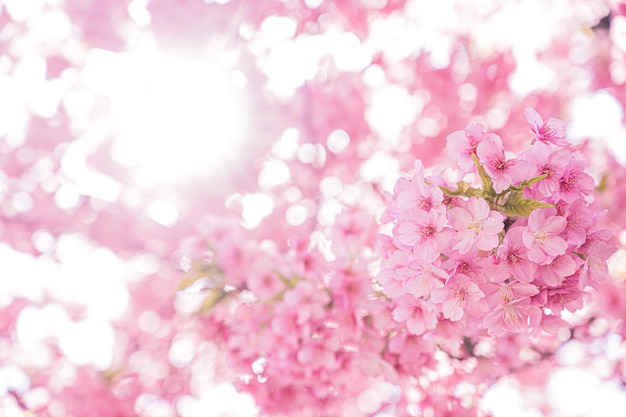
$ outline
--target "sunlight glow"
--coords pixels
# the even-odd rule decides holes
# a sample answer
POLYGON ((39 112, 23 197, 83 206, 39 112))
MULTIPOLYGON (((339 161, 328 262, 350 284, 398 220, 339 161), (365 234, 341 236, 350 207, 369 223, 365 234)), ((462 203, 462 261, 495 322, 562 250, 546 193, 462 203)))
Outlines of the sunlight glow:
POLYGON ((624 115, 624 110, 621 105, 615 97, 607 91, 600 91, 595 93, 579 97, 574 100, 571 106, 571 118, 572 122, 569 130, 569 134, 574 143, 578 143, 587 138, 604 141, 614 154, 620 163, 626 164, 626 149, 624 146, 624 135, 626 132, 622 122, 624 115))
POLYGON ((115 122, 119 127, 116 141, 112 149, 112 155, 119 163, 137 169, 136 180, 141 185, 147 186, 193 178, 207 178, 216 172, 224 169, 229 155, 234 156, 242 130, 243 103, 238 96, 245 84, 241 82, 241 74, 237 71, 230 73, 208 63, 200 61, 192 62, 155 52, 113 53, 95 49, 89 55, 81 80, 86 87, 110 97, 115 122))

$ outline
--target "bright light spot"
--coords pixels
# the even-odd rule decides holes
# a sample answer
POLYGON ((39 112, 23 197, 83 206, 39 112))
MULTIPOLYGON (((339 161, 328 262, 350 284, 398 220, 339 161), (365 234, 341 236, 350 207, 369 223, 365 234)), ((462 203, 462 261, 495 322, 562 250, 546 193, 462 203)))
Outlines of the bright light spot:
POLYGON ((377 152, 371 158, 361 164, 360 170, 360 174, 363 179, 369 182, 381 182, 385 190, 393 191, 393 187, 399 174, 399 165, 397 159, 385 153, 377 152))
POLYGON ((260 35, 263 41, 269 46, 271 46, 283 41, 291 39, 295 35, 297 27, 297 21, 289 17, 270 15, 261 22, 260 29, 260 35))
POLYGON ((153 394, 140 394, 136 401, 135 410, 141 417, 174 417, 174 411, 169 402, 153 394))
POLYGON ((66 43, 68 38, 70 38, 74 35, 72 23, 69 17, 62 10, 50 8, 42 13, 34 15, 29 19, 28 26, 30 34, 39 39, 44 39, 48 42, 61 42, 66 43))
POLYGON ((378 65, 374 64, 369 66, 363 73, 363 80, 366 85, 370 87, 378 87, 386 80, 386 76, 384 70, 378 65))
POLYGON ((306 0, 304 1, 306 6, 307 7, 311 9, 316 9, 322 5, 324 1, 325 0, 306 0))
POLYGON ((485 25, 475 25, 477 31, 484 39, 480 41, 494 42, 499 47, 506 47, 511 45, 515 51, 521 49, 534 51, 544 49, 550 42, 557 32, 554 26, 554 17, 547 13, 545 5, 538 1, 527 1, 510 3, 491 14, 485 25), (533 31, 528 31, 528 22, 533 22, 533 31))
POLYGON ((316 158, 316 153, 317 153, 315 145, 309 143, 305 143, 298 149, 297 156, 299 161, 306 164, 313 163, 316 158))
POLYGON ((544 89, 552 82, 554 81, 554 73, 545 66, 539 63, 534 56, 527 56, 523 58, 518 57, 519 64, 517 68, 510 77, 509 84, 512 91, 519 96, 523 97, 535 90, 544 89))
POLYGON ((626 245, 626 232, 622 231, 618 237, 619 241, 622 246, 613 256, 611 256, 607 262, 610 276, 615 277, 622 277, 626 276, 626 249, 622 248, 626 245))
POLYGON ((281 161, 266 161, 263 165, 263 167, 259 175, 259 184, 262 188, 267 189, 290 182, 291 174, 288 165, 281 161))
POLYGON ((57 299, 85 305, 89 316, 105 319, 120 317, 123 313, 129 301, 129 295, 125 285, 125 278, 130 275, 130 268, 109 249, 94 247, 82 235, 71 235, 65 234, 58 237, 56 244, 56 253, 60 263, 48 265, 46 272, 47 281, 51 287, 47 290, 57 299))
POLYGON ((433 49, 428 56, 428 63, 432 68, 437 69, 442 69, 446 68, 450 65, 451 53, 448 46, 444 43, 442 43, 441 46, 433 49))
POLYGON ((293 40, 281 42, 272 48, 267 56, 259 60, 259 66, 268 78, 268 88, 279 97, 290 97, 308 80, 313 78, 319 70, 319 60, 328 53, 328 46, 324 37, 320 35, 311 36, 307 35, 299 35, 293 40))
POLYGON ((285 216, 287 223, 293 226, 298 226, 304 223, 309 215, 309 211, 305 206, 301 205, 293 205, 288 208, 285 214, 285 216))
POLYGON ((411 97, 405 88, 395 85, 390 85, 375 90, 371 98, 371 102, 366 114, 367 120, 371 127, 383 138, 391 142, 398 140, 403 129, 414 120, 415 116, 421 111, 423 106, 414 98, 411 97))
POLYGON ((226 170, 229 166, 229 160, 236 157, 243 128, 242 116, 245 109, 235 90, 230 86, 229 73, 204 62, 190 62, 154 52, 113 53, 95 49, 89 53, 81 78, 83 85, 97 92, 111 98, 113 113, 120 128, 117 140, 112 149, 112 155, 119 163, 137 168, 137 181, 145 187, 165 182, 176 182, 191 178, 209 178, 212 174, 226 170))
POLYGON ((151 23, 152 18, 151 14, 147 8, 149 0, 132 0, 129 4, 127 9, 129 15, 134 22, 139 26, 146 26, 151 23))
POLYGON ((10 390, 21 392, 27 391, 30 386, 30 377, 20 368, 13 365, 8 365, 0 367, 0 395, 4 395, 10 390))
POLYGON ((169 227, 173 227, 177 223, 179 216, 178 210, 175 204, 169 201, 160 199, 154 201, 149 205, 148 210, 148 214, 151 219, 157 223, 164 226, 169 227))
POLYGON ((51 80, 47 81, 41 81, 38 85, 38 92, 30 98, 29 102, 27 103, 30 111, 35 115, 44 118, 51 118, 56 114, 64 94, 65 90, 63 83, 58 80, 51 80))
POLYGON ((622 124, 622 120, 624 116, 624 110, 619 102, 608 92, 604 91, 600 91, 595 93, 577 98, 573 101, 571 109, 571 124, 568 130, 568 136, 575 142, 579 142, 587 138, 604 141, 613 152, 620 163, 626 164, 626 146, 624 146, 624 138, 626 134, 626 130, 622 124))
MULTIPOLYGON (((356 205, 361 199, 362 193, 357 186, 352 185, 348 185, 343 188, 340 199, 344 204, 351 205, 356 205)), ((398 168, 397 166, 392 164, 391 167, 397 170, 398 168)))
POLYGON ((585 348, 582 342, 578 341, 574 339, 568 342, 561 347, 558 351, 556 356, 559 363, 564 366, 569 366, 576 365, 580 363, 585 360, 586 354, 585 348))
POLYGON ((346 32, 334 33, 328 34, 331 47, 331 52, 336 65, 340 71, 353 72, 359 72, 366 68, 371 62, 372 57, 370 52, 363 46, 355 34, 346 32))
POLYGON ((245 195, 240 199, 243 206, 242 216, 244 224, 244 226, 251 229, 257 227, 264 218, 271 214, 274 208, 274 202, 269 195, 261 193, 254 194, 249 194, 245 195))
POLYGON ((343 187, 342 181, 336 177, 332 176, 323 178, 320 182, 320 190, 325 197, 330 198, 337 197, 341 194, 343 187))
POLYGON ((58 342, 59 347, 70 360, 78 365, 85 365, 90 364, 99 369, 106 369, 111 366, 113 359, 113 349, 115 342, 115 337, 113 329, 109 323, 103 320, 93 318, 89 318, 77 323, 69 323, 60 334, 58 342))
POLYGON ((138 320, 138 325, 141 330, 146 333, 153 333, 157 331, 161 328, 161 319, 158 314, 151 310, 147 310, 142 312, 138 320))
POLYGON ((480 401, 480 408, 489 412, 495 417, 539 417, 544 416, 539 411, 525 406, 520 391, 515 387, 510 385, 505 382, 499 382, 488 389, 480 401))
POLYGON ((83 139, 71 143, 65 151, 61 160, 61 166, 63 173, 71 182, 66 183, 57 191, 58 195, 55 196, 58 206, 62 208, 71 208, 76 206, 80 200, 80 195, 84 195, 108 202, 113 202, 117 200, 121 193, 122 187, 119 182, 108 176, 93 170, 88 167, 87 160, 88 155, 93 152, 87 140, 83 139))
POLYGON ((41 90, 46 83, 45 79, 47 66, 44 58, 37 55, 25 55, 16 65, 13 74, 12 81, 19 87, 25 101, 27 104, 33 101, 41 100, 42 92, 41 90))
POLYGON ((32 234, 31 241, 36 249, 43 253, 47 253, 53 250, 55 246, 55 237, 51 233, 46 230, 38 229, 32 234))
POLYGON ((184 338, 180 338, 175 341, 171 346, 169 352, 168 357, 171 364, 176 367, 183 367, 188 365, 192 361, 195 356, 195 352, 196 348, 194 343, 190 339, 184 338))
POLYGON ((622 15, 616 15, 612 16, 611 23, 611 39, 614 43, 621 51, 626 52, 626 16, 622 15))
POLYGON ((6 8, 12 19, 19 22, 23 22, 29 18, 42 10, 44 4, 44 0, 4 0, 3 2, 6 8))
POLYGON ((83 120, 89 117, 89 114, 96 102, 94 95, 81 91, 68 91, 63 98, 63 106, 69 117, 75 120, 83 120))
POLYGON ((327 139, 327 145, 329 150, 334 153, 338 153, 341 152, 347 148, 350 142, 350 138, 347 132, 338 128, 337 130, 332 131, 329 135, 327 139))
POLYGON ((29 306, 23 309, 20 313, 17 320, 16 329, 17 338, 22 346, 29 348, 34 348, 48 338, 57 338, 69 323, 69 318, 64 309, 60 305, 52 304, 40 309, 29 306))
POLYGON ((297 128, 287 128, 282 134, 280 139, 274 146, 274 151, 277 156, 283 159, 288 160, 292 160, 295 156, 298 150, 301 133, 297 128))
POLYGON ((421 50, 421 44, 415 40, 420 38, 418 26, 408 21, 406 17, 401 14, 390 14, 392 15, 372 19, 368 44, 372 51, 380 51, 389 61, 400 61, 411 56, 418 56, 421 50))
POLYGON ((251 367, 252 371, 256 374, 260 374, 264 372, 265 368, 267 365, 267 360, 263 357, 256 359, 251 365, 251 367))
POLYGON ((216 384, 218 385, 207 384, 200 389, 196 389, 198 398, 190 396, 180 396, 176 401, 176 408, 181 417, 223 417, 227 415, 242 417, 252 417, 258 415, 252 398, 248 395, 238 393, 232 385, 227 383, 216 384))
POLYGON ((368 390, 363 392, 359 395, 357 399, 357 403, 359 410, 366 414, 371 414, 376 412, 380 407, 382 403, 382 400, 377 392, 373 390, 368 390))
POLYGON ((29 193, 22 191, 18 191, 13 197, 11 201, 13 207, 16 211, 21 212, 26 212, 30 211, 33 206, 33 202, 32 198, 29 193))
POLYGON ((75 186, 71 184, 64 184, 59 187, 55 193, 54 199, 57 206, 60 208, 68 210, 78 206, 80 199, 80 194, 75 186))
POLYGON ((150 275, 156 273, 159 269, 161 265, 160 258, 153 254, 149 253, 139 253, 130 260, 129 265, 134 272, 139 275, 144 276, 150 275))
POLYGON ((327 199, 320 207, 317 217, 320 224, 324 226, 329 226, 334 225, 336 217, 343 211, 343 207, 339 201, 332 199, 327 199))
POLYGON ((458 89, 459 98, 464 101, 473 101, 477 98, 478 94, 478 92, 476 88, 473 84, 467 83, 460 85, 458 89))
POLYGON ((246 76, 242 71, 238 70, 234 70, 231 75, 230 79, 232 86, 238 89, 242 89, 248 84, 248 80, 246 76))
POLYGON ((422 117, 417 120, 417 129, 419 133, 426 137, 434 137, 438 135, 440 131, 440 127, 438 122, 434 119, 429 117, 422 117))
POLYGON ((571 417, 583 415, 591 417, 613 417, 622 416, 626 405, 626 394, 612 388, 610 383, 602 383, 594 372, 578 368, 562 368, 556 370, 552 375, 548 383, 547 396, 552 406, 559 410, 564 417, 571 417))

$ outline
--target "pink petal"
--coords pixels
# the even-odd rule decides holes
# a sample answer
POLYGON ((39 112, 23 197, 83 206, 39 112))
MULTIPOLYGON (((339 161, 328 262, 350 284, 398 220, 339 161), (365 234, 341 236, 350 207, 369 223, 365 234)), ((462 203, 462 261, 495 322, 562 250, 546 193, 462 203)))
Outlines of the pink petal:
POLYGON ((527 121, 531 126, 531 128, 534 132, 538 132, 539 127, 543 125, 543 119, 533 108, 529 107, 524 110, 524 114, 527 121))

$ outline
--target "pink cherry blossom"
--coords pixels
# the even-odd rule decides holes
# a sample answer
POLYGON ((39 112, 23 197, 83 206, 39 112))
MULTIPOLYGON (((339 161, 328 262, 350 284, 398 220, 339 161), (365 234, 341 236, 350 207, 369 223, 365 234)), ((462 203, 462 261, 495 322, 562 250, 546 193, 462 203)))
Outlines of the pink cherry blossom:
POLYGON ((584 262, 581 268, 580 277, 580 288, 583 289, 588 285, 593 287, 597 287, 598 283, 604 280, 608 275, 608 267, 606 261, 617 249, 613 244, 603 241, 594 241, 589 244, 584 257, 584 262))
POLYGON ((478 145, 476 149, 476 154, 483 165, 485 170, 493 182, 493 187, 496 193, 500 193, 513 184, 529 178, 531 168, 526 161, 518 159, 507 159, 504 150, 500 137, 494 134, 492 135, 487 135, 478 145))
POLYGON ((441 268, 437 267, 435 263, 424 263, 417 261, 415 261, 410 263, 411 267, 409 270, 408 277, 404 283, 405 291, 416 297, 428 297, 434 289, 442 287, 445 281, 450 276, 447 272, 441 268))
POLYGON ((566 218, 567 224, 564 235, 568 244, 578 247, 585 243, 589 229, 594 223, 594 214, 585 203, 583 199, 581 198, 569 204, 559 204, 557 207, 559 211, 563 211, 562 215, 566 218))
POLYGON ((558 256, 548 265, 542 265, 537 268, 536 279, 541 283, 550 287, 557 287, 562 285, 564 280, 576 273, 579 267, 579 263, 576 261, 580 259, 574 255, 566 254, 564 255, 558 256))
POLYGON ((553 151, 549 145, 541 141, 533 143, 523 155, 523 158, 534 167, 534 172, 531 176, 535 177, 542 175, 546 175, 546 177, 535 184, 530 190, 534 191, 544 198, 549 197, 558 191, 561 178, 571 160, 571 153, 565 150, 553 151))
POLYGON ((442 248, 449 243, 446 238, 449 232, 444 232, 444 227, 446 224, 446 217, 435 211, 425 212, 418 209, 408 213, 408 219, 399 225, 398 230, 398 240, 403 244, 414 248, 413 250, 416 256, 425 262, 433 262, 439 257, 442 248))
POLYGON ((504 226, 503 222, 504 218, 500 213, 490 209, 486 201, 482 198, 470 197, 466 203, 464 208, 459 207, 455 207, 448 211, 448 220, 450 224, 456 231, 455 239, 458 242, 452 247, 462 254, 468 253, 474 247, 484 251, 490 251, 498 245, 499 241, 499 233, 503 230, 504 226))
POLYGON ((541 311, 538 307, 531 304, 530 298, 521 298, 498 305, 485 316, 484 324, 490 334, 498 336, 504 334, 505 331, 514 333, 525 332, 539 324, 541 320, 541 311))
POLYGON ((528 249, 524 245, 522 237, 524 228, 520 226, 516 226, 509 229, 503 241, 502 245, 498 248, 497 253, 500 260, 498 270, 498 274, 502 280, 513 278, 521 282, 532 282, 535 277, 535 272, 538 266, 529 260, 527 254, 528 249))
POLYGON ((425 211, 429 211, 436 208, 440 207, 443 200, 443 193, 438 187, 432 184, 427 184, 424 177, 424 167, 420 160, 415 163, 415 171, 411 180, 406 182, 401 179, 396 184, 396 190, 398 205, 399 209, 409 209, 417 207, 425 211))
POLYGON ((452 321, 458 321, 462 319, 466 313, 472 315, 478 315, 482 312, 486 306, 482 300, 484 298, 484 294, 475 283, 472 282, 469 277, 461 274, 457 274, 449 279, 443 288, 435 289, 432 293, 431 298, 434 303, 442 304, 442 308, 443 316, 452 321))
POLYGON ((528 251, 527 255, 530 260, 541 265, 549 264, 557 256, 564 254, 568 246, 566 241, 558 235, 565 229, 567 223, 565 218, 554 214, 555 209, 536 209, 530 215, 528 219, 528 224, 524 229, 522 233, 522 240, 528 251))
POLYGON ((532 108, 528 107, 524 111, 526 119, 530 125, 531 129, 535 134, 533 141, 549 142, 559 146, 568 146, 569 142, 565 138, 566 125, 562 120, 555 118, 549 118, 544 122, 543 118, 532 108))
POLYGON ((410 298, 404 297, 399 300, 399 305, 395 307, 392 313, 393 319, 398 322, 405 322, 409 332, 415 335, 422 335, 426 330, 435 329, 437 322, 437 315, 434 306, 430 303, 418 298, 410 298))
POLYGON ((450 157, 458 163, 462 170, 466 172, 471 172, 475 170, 475 166, 472 155, 475 155, 478 144, 482 141, 485 136, 494 135, 492 134, 484 134, 485 127, 480 124, 469 124, 464 131, 456 131, 448 135, 446 142, 446 148, 450 157))
POLYGON ((558 194, 560 198, 567 202, 572 202, 583 196, 591 194, 595 184, 593 179, 588 173, 584 172, 585 164, 584 159, 580 153, 575 153, 559 181, 559 185, 558 194))

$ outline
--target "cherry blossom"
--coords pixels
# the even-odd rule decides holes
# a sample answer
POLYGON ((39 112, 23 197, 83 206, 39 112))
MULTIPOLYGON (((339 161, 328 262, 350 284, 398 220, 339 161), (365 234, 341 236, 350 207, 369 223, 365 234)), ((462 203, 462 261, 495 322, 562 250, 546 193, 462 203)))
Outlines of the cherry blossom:
POLYGON ((474 245, 479 249, 485 251, 489 251, 497 246, 499 242, 499 234, 504 227, 503 222, 504 218, 500 213, 490 210, 488 205, 484 199, 478 199, 474 197, 470 197, 466 203, 465 208, 455 207, 448 211, 448 220, 450 224, 457 232, 457 242, 453 248, 458 250, 462 254, 469 252, 474 245))
POLYGON ((516 159, 507 159, 505 155, 503 146, 500 137, 496 135, 492 135, 485 138, 476 148, 476 154, 479 159, 484 165, 485 170, 492 179, 494 190, 498 193, 500 193, 509 187, 512 183, 516 183, 528 178, 529 168, 525 161, 516 159))
POLYGON ((477 316, 484 311, 484 304, 478 302, 484 298, 484 294, 475 283, 473 283, 466 275, 457 274, 449 279, 444 288, 435 289, 432 293, 431 298, 434 303, 438 304, 442 303, 442 311, 444 317, 453 321, 461 320, 466 313, 477 316))
POLYGON ((497 253, 500 260, 499 267, 501 279, 505 280, 512 278, 522 282, 532 282, 535 278, 535 272, 538 266, 529 260, 527 255, 528 249, 524 245, 522 238, 524 231, 523 227, 517 226, 509 229, 504 239, 502 244, 498 249, 497 253))
POLYGON ((555 118, 549 118, 544 122, 543 118, 532 108, 528 107, 524 111, 526 119, 530 125, 531 129, 535 134, 534 141, 548 142, 560 146, 566 146, 570 144, 565 138, 566 125, 562 120, 555 118))
POLYGON ((522 239, 525 245, 528 249, 528 256, 530 260, 539 264, 548 264, 552 262, 556 256, 565 254, 567 247, 567 242, 559 236, 566 226, 566 219, 556 215, 555 211, 550 209, 539 209, 532 212, 528 220, 528 224, 523 230, 522 235, 522 239))

